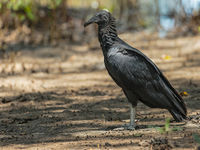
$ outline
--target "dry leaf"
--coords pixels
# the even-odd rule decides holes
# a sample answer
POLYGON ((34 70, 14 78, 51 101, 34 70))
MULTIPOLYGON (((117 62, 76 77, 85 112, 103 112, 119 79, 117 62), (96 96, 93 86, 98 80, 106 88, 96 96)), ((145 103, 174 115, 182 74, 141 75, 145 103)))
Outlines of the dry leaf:
POLYGON ((188 96, 189 94, 185 91, 179 93, 181 94, 179 95, 184 96, 188 96))
POLYGON ((162 59, 165 60, 171 60, 173 58, 171 56, 167 55, 162 55, 162 59))

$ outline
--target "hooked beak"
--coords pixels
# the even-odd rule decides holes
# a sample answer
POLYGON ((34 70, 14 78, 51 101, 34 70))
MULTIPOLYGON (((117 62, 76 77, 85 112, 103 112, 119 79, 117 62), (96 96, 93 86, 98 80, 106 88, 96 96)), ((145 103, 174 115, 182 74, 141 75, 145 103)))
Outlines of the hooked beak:
POLYGON ((85 27, 91 24, 96 22, 96 21, 95 17, 92 17, 92 18, 88 20, 88 21, 84 23, 84 27, 85 27))

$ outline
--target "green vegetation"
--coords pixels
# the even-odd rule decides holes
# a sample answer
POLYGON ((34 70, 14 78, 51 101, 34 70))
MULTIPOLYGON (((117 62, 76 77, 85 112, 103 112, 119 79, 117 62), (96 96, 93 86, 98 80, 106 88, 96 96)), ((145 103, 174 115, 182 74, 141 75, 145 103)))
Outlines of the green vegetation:
POLYGON ((173 131, 181 131, 184 129, 180 127, 170 127, 170 118, 166 118, 165 122, 165 126, 164 127, 160 127, 156 128, 161 134, 165 134, 173 131))
POLYGON ((35 21, 37 17, 37 13, 39 8, 44 5, 45 6, 50 9, 55 9, 60 5, 63 0, 44 0, 40 1, 36 0, 35 1, 31 0, 2 0, 0 3, 0 11, 2 14, 6 12, 11 14, 13 17, 17 17, 20 21, 28 20, 31 21, 35 21))
POLYGON ((196 143, 200 144, 200 135, 198 134, 193 134, 193 139, 194 139, 196 143))

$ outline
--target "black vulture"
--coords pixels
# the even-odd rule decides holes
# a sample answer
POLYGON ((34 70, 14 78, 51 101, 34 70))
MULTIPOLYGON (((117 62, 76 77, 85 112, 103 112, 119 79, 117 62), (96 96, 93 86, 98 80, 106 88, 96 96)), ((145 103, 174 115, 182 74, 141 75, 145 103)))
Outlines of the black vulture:
POLYGON ((182 121, 186 119, 187 111, 185 104, 183 100, 176 90, 175 90, 167 79, 155 64, 146 56, 142 52, 137 49, 132 47, 119 38, 117 34, 116 26, 116 22, 114 17, 108 11, 102 10, 96 14, 84 24, 85 27, 90 24, 94 23, 98 24, 98 37, 103 53, 105 66, 109 74, 119 87, 121 87, 124 93, 131 105, 130 122, 128 129, 135 129, 135 121, 136 107, 139 100, 146 105, 152 108, 161 108, 166 109, 170 112, 174 119, 178 122, 182 121))

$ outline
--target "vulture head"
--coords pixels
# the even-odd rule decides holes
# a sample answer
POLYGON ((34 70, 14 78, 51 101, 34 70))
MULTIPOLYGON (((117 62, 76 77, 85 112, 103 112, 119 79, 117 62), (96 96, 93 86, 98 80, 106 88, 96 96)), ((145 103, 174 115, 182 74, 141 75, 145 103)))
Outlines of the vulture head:
POLYGON ((111 15, 108 11, 104 10, 103 10, 99 12, 98 12, 91 18, 86 22, 85 21, 84 27, 85 27, 93 23, 95 23, 99 25, 100 26, 107 26, 109 24, 113 17, 111 15))

